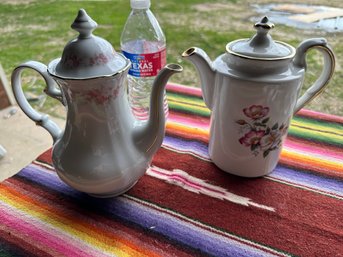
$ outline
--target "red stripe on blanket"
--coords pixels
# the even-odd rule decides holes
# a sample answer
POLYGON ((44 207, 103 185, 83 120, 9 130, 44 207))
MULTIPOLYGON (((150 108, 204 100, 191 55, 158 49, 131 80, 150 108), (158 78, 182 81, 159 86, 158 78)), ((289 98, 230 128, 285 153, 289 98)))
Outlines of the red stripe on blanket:
POLYGON ((191 156, 179 155, 165 149, 161 149, 154 159, 153 164, 164 169, 171 170, 176 169, 187 170, 188 174, 226 189, 234 194, 249 198, 256 203, 275 208, 275 212, 265 210, 254 207, 248 207, 198 194, 186 190, 181 187, 176 187, 155 178, 144 176, 133 189, 129 191, 129 194, 170 209, 209 225, 247 239, 286 251, 305 256, 314 256, 320 254, 330 256, 330 252, 337 252, 343 241, 343 232, 337 225, 337 219, 343 211, 343 206, 339 200, 287 185, 264 179, 249 179, 239 178, 225 173, 216 168, 213 164, 196 160, 191 156), (308 248, 297 249, 297 245, 308 245, 308 248), (341 239, 335 235, 342 235, 341 239), (295 237, 296 233, 302 236, 295 237))

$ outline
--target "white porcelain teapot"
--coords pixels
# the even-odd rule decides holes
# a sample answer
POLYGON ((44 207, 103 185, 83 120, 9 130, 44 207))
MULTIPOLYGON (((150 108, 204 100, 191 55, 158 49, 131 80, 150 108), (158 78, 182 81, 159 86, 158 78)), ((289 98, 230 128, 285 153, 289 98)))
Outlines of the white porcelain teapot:
POLYGON ((133 186, 139 178, 143 176, 151 161, 154 154, 160 147, 164 136, 165 128, 165 119, 163 105, 164 89, 169 77, 176 72, 182 72, 182 67, 175 64, 166 65, 159 73, 152 86, 150 116, 148 121, 138 121, 133 117, 127 98, 126 76, 131 65, 130 61, 113 49, 109 42, 92 34, 97 25, 82 8, 71 27, 79 32, 78 38, 70 41, 65 47, 61 58, 53 60, 48 66, 35 61, 28 61, 18 66, 12 73, 12 85, 15 97, 19 105, 28 117, 47 130, 53 138, 54 142, 52 154, 53 164, 60 178, 66 183, 77 190, 99 197, 109 197, 123 193, 133 186), (46 82, 46 94, 57 99, 66 105, 67 112, 66 126, 64 132, 46 115, 39 113, 32 108, 24 96, 21 84, 21 73, 26 67, 39 72, 46 82))
POLYGON ((218 57, 212 62, 204 51, 195 47, 190 48, 181 55, 192 62, 199 73, 204 100, 207 106, 211 111, 211 123, 209 149, 209 154, 215 164, 224 171, 237 175, 247 177, 256 177, 265 175, 271 172, 277 164, 283 143, 286 136, 292 115, 320 93, 328 83, 333 74, 335 63, 334 55, 324 38, 316 38, 303 41, 296 49, 286 43, 274 41, 268 33, 274 26, 265 16, 261 21, 255 24, 257 32, 251 39, 242 39, 227 43, 226 52, 218 57), (315 83, 298 99, 303 82, 306 68, 305 56, 308 50, 313 48, 318 50, 323 54, 324 60, 323 71, 315 83))

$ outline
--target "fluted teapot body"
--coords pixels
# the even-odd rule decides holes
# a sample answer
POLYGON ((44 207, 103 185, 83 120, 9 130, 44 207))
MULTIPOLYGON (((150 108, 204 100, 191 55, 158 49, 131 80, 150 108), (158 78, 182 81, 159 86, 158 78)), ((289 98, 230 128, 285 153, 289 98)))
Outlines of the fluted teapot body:
POLYGON ((71 27, 79 32, 79 36, 68 43, 64 49, 62 57, 52 61, 47 65, 34 61, 28 61, 18 66, 12 73, 12 87, 18 103, 28 117, 47 130, 53 138, 52 160, 57 173, 64 182, 75 189, 97 197, 107 197, 119 195, 130 189, 145 172, 149 166, 153 156, 161 145, 165 131, 165 119, 163 106, 165 85, 172 74, 182 71, 182 67, 176 64, 168 64, 158 74, 152 86, 149 120, 145 121, 136 120, 129 105, 127 96, 126 79, 131 63, 121 54, 116 52, 110 44, 105 40, 92 34, 97 25, 82 8, 71 27), (25 98, 21 85, 21 75, 23 70, 28 68, 37 71, 44 79, 46 83, 46 94, 58 100, 66 106, 67 114, 65 129, 61 130, 47 115, 39 113, 33 109, 25 98))

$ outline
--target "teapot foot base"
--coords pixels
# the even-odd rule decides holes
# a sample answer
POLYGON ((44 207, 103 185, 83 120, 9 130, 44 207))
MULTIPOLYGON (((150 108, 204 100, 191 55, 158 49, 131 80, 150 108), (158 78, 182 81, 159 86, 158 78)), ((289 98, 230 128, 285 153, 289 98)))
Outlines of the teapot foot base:
POLYGON ((138 180, 136 181, 135 181, 127 187, 126 188, 119 191, 115 191, 107 193, 101 194, 96 194, 88 193, 88 195, 89 195, 96 198, 110 198, 118 196, 125 193, 125 192, 129 190, 136 184, 138 180))

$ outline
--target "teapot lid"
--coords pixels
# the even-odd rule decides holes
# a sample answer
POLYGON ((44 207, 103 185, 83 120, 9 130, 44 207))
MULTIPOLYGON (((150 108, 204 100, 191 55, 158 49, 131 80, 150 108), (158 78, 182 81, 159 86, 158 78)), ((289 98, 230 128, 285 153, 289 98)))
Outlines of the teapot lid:
POLYGON ((111 76, 129 67, 130 61, 120 54, 115 51, 110 43, 104 39, 93 35, 92 31, 97 27, 97 23, 88 15, 84 9, 80 9, 76 18, 71 27, 75 30, 79 32, 79 36, 67 43, 63 51, 62 57, 51 62, 48 67, 49 72, 53 75, 59 77, 73 79, 82 79, 93 78, 103 76, 111 76))
POLYGON ((285 43, 278 41, 274 41, 268 33, 270 29, 274 28, 274 24, 270 22, 268 18, 265 15, 258 24, 257 22, 254 26, 257 32, 252 38, 248 39, 242 39, 231 42, 227 44, 226 48, 227 52, 238 56, 247 58, 251 59, 270 60, 274 60, 292 58, 295 54, 295 49, 291 46, 285 43))

